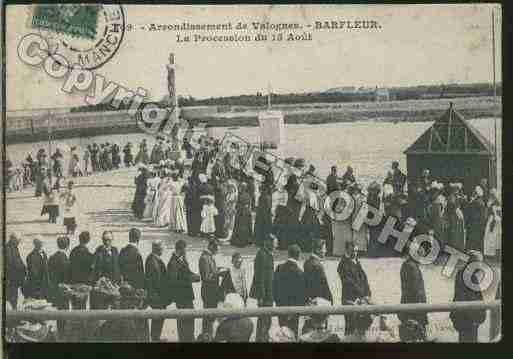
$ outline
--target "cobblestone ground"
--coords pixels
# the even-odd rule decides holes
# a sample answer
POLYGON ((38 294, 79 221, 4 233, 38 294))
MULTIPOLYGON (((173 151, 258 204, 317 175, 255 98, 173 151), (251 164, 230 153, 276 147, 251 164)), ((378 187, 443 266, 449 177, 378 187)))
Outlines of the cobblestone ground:
MULTIPOLYGON (((189 243, 188 256, 193 271, 197 272, 199 255, 206 245, 205 241, 171 233, 165 228, 156 228, 152 223, 136 221, 132 215, 130 207, 134 191, 133 180, 136 170, 131 168, 75 179, 77 196, 81 215, 77 218, 78 231, 89 230, 92 236, 90 247, 92 251, 101 243, 101 233, 106 229, 114 232, 114 245, 121 249, 128 241, 128 230, 134 226, 143 230, 143 239, 140 244, 140 250, 144 258, 150 253, 152 241, 159 239, 163 241, 165 245, 163 260, 167 263, 174 249, 174 243, 182 237, 189 243)), ((43 200, 34 197, 33 187, 20 192, 7 194, 6 208, 7 232, 18 231, 24 235, 24 240, 20 246, 21 255, 24 259, 32 248, 32 239, 34 235, 41 234, 45 242, 45 249, 50 256, 56 249, 56 236, 66 233, 62 225, 47 223, 46 217, 39 216, 43 200)), ((397 258, 369 259, 362 257, 361 262, 368 276, 374 301, 381 304, 393 304, 400 302, 400 279, 399 274, 401 259, 397 258)), ((454 279, 442 276, 440 266, 423 266, 423 270, 428 303, 451 302, 453 294, 454 279)), ((457 336, 448 317, 448 313, 430 313, 429 335, 438 341, 447 342, 457 341, 457 336)), ((335 299, 335 304, 340 304, 341 286, 336 270, 338 262, 338 258, 327 258, 324 263, 331 289, 335 299)), ((243 256, 249 284, 253 276, 253 259, 256 253, 256 248, 252 246, 239 251, 243 256)), ((217 259, 218 265, 229 266, 232 254, 236 249, 228 245, 221 246, 217 259)), ((176 321, 169 319, 165 323, 162 339, 170 341, 177 341, 176 321)), ((329 325, 334 329, 343 333, 344 323, 343 316, 330 316, 329 325)), ((479 341, 488 341, 489 318, 479 328, 479 341)), ((368 334, 368 341, 375 341, 379 334, 376 320, 368 334)), ((195 284, 194 288, 196 299, 194 304, 197 309, 202 307, 199 284, 195 284)), ((493 300, 496 290, 496 282, 485 294, 485 300, 493 300)), ((389 322, 397 333, 398 320, 395 315, 388 315, 389 322)), ((276 252, 276 265, 286 259, 286 252, 276 252)), ((196 337, 201 329, 201 320, 196 318, 196 337)), ((256 308, 256 301, 250 300, 247 306, 256 308)), ((500 275, 500 266, 493 265, 498 277, 500 275)), ((78 238, 73 238, 71 246, 78 245, 78 238)), ((277 319, 273 318, 273 326, 278 326, 277 319)))

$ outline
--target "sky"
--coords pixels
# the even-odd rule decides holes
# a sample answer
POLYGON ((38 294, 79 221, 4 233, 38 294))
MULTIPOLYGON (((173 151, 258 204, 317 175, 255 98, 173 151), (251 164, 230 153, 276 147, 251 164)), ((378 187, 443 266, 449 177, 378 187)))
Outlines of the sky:
MULTIPOLYGON (((152 6, 124 5, 127 23, 135 25, 192 23, 197 24, 269 22, 276 23, 298 23, 305 27, 317 21, 372 20, 380 23, 381 29, 363 30, 311 30, 312 41, 282 42, 215 43, 176 43, 176 31, 151 32, 140 30, 127 32, 118 52, 110 61, 95 72, 130 89, 147 88, 152 99, 159 100, 167 94, 167 72, 165 67, 170 52, 174 52, 177 65, 176 84, 178 94, 200 98, 267 92, 269 82, 274 93, 288 93, 318 91, 341 86, 376 86, 383 87, 449 83, 492 82, 491 4, 466 4, 461 5, 349 5, 185 6, 160 5, 152 6)), ((40 67, 32 68, 19 60, 16 51, 20 39, 33 30, 28 27, 31 7, 26 5, 9 5, 6 11, 6 36, 7 110, 67 107, 84 105, 84 94, 69 95, 61 92, 62 80, 51 79, 40 67)), ((496 10, 497 80, 501 82, 500 19, 496 10)), ((221 35, 230 35, 233 31, 217 32, 221 35)), ((254 36, 257 32, 251 31, 243 34, 254 36)))

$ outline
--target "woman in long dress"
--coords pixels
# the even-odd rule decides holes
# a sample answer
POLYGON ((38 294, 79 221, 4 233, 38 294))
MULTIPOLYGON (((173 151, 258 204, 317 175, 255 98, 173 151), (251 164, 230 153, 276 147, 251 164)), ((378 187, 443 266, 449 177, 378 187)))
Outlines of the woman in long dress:
POLYGON ((236 212, 236 208, 238 200, 238 185, 236 180, 232 177, 230 173, 226 182, 226 186, 225 191, 226 191, 225 198, 225 211, 224 231, 227 235, 227 238, 230 238, 233 232, 235 220, 236 212))
POLYGON ((75 178, 76 174, 75 170, 78 163, 78 157, 76 154, 76 148, 74 147, 72 147, 70 153, 70 159, 68 165, 68 176, 70 177, 74 176, 75 178))
POLYGON ((301 227, 301 239, 299 243, 302 250, 307 253, 312 253, 314 240, 320 240, 320 222, 318 216, 320 210, 319 197, 317 193, 318 185, 314 182, 311 183, 305 184, 309 188, 305 188, 305 193, 299 215, 301 227))
POLYGON ((288 178, 285 187, 286 192, 287 190, 287 221, 284 230, 283 237, 284 243, 281 244, 287 249, 291 244, 297 244, 299 234, 301 226, 299 220, 299 214, 302 202, 301 194, 300 189, 300 185, 297 177, 295 174, 291 174, 288 178), (298 196, 298 192, 300 193, 298 196))
POLYGON ((147 181, 147 192, 145 200, 145 210, 144 208, 143 218, 152 218, 157 196, 156 195, 158 191, 159 185, 161 180, 159 176, 157 176, 156 172, 152 171, 151 176, 147 181))
POLYGON ((244 247, 248 245, 252 240, 253 235, 252 226, 251 201, 251 198, 247 190, 247 183, 242 182, 240 186, 240 190, 236 210, 236 214, 233 233, 230 241, 232 245, 239 247, 244 247))
MULTIPOLYGON (((355 225, 357 221, 361 221, 360 213, 368 213, 368 205, 366 201, 366 198, 363 194, 361 189, 359 185, 356 185, 354 189, 353 196, 355 203, 355 207, 353 212, 351 216, 351 222, 355 225)), ((368 253, 369 229, 366 223, 362 223, 358 231, 354 230, 353 235, 353 240, 357 246, 359 252, 363 252, 368 253)))
POLYGON ((160 189, 161 184, 164 178, 165 178, 164 171, 165 170, 161 169, 156 173, 156 177, 159 179, 157 189, 154 196, 151 216, 152 222, 155 224, 157 221, 158 216, 159 212, 160 194, 161 194, 160 189))
POLYGON ((461 251, 465 251, 465 220, 462 210, 461 212, 460 204, 455 194, 451 194, 448 199, 446 211, 447 223, 447 244, 454 248, 458 249, 461 251))
POLYGON ((278 243, 278 249, 283 250, 287 250, 286 243, 286 228, 288 216, 287 201, 288 203, 288 196, 287 192, 284 188, 285 182, 286 184, 286 180, 283 176, 283 179, 279 182, 278 186, 278 190, 273 193, 273 234, 277 237, 278 243))
POLYGON ((225 231, 226 211, 226 184, 223 178, 223 182, 219 182, 214 186, 215 196, 215 206, 218 210, 218 214, 215 218, 216 231, 215 232, 215 237, 219 239, 223 239, 227 237, 227 232, 225 231))
POLYGON ((487 223, 485 228, 484 243, 484 254, 487 256, 496 256, 498 251, 500 251, 501 247, 502 234, 501 211, 501 206, 498 197, 496 189, 492 189, 491 188, 487 205, 488 214, 488 218, 487 223))
POLYGON ((172 195, 174 187, 173 181, 170 175, 170 171, 166 169, 165 176, 160 183, 159 194, 159 200, 157 204, 157 209, 155 225, 162 227, 170 225, 171 215, 172 195))
POLYGON ((147 144, 145 139, 144 138, 139 147, 139 151, 136 157, 135 162, 135 163, 139 163, 148 164, 150 159, 149 157, 147 144))
POLYGON ((139 167, 139 175, 134 179, 136 190, 134 195, 134 199, 132 203, 132 209, 136 218, 140 219, 144 218, 143 217, 145 206, 145 202, 147 187, 147 169, 144 167, 139 167))
MULTIPOLYGON (((333 220, 332 222, 333 244, 333 256, 341 256, 345 254, 345 243, 353 240, 353 232, 352 227, 351 218, 348 218, 344 220, 333 220)), ((333 201, 334 202, 328 201, 325 203, 333 209, 340 205, 345 210, 346 206, 354 205, 354 202, 350 202, 349 198, 350 196, 346 188, 343 192, 347 198, 347 202, 342 198, 338 198, 333 201), (339 205, 338 201, 341 201, 339 205)))
POLYGON ((188 232, 188 236, 192 236, 191 230, 193 226, 192 224, 193 218, 193 212, 194 198, 196 190, 196 186, 193 180, 192 176, 187 178, 187 179, 182 188, 182 191, 184 195, 184 203, 186 216, 186 220, 188 232))
POLYGON ((433 197, 432 203, 430 209, 430 217, 431 223, 434 233, 435 238, 439 241, 441 245, 445 245, 447 243, 446 228, 447 230, 446 217, 444 214, 446 207, 447 202, 445 196, 442 195, 442 191, 443 185, 440 183, 433 182, 433 197))
POLYGON ((486 204, 483 199, 484 191, 480 186, 476 186, 472 197, 464 213, 466 222, 466 250, 477 250, 483 253, 483 238, 487 221, 486 208, 486 204))
POLYGON ((188 229, 187 224, 186 212, 184 202, 183 187, 184 189, 184 181, 178 176, 178 172, 172 175, 173 183, 170 190, 171 194, 171 205, 170 226, 170 230, 175 232, 182 233, 187 233, 188 229))
MULTIPOLYGON (((378 241, 379 236, 381 233, 384 223, 384 219, 377 225, 369 227, 369 235, 368 252, 368 256, 373 257, 378 257, 381 252, 381 245, 378 241)), ((381 187, 379 183, 374 180, 367 188, 368 193, 367 198, 367 205, 379 211, 384 211, 383 204, 381 198, 381 187)))
POLYGON ((256 244, 259 248, 262 246, 264 241, 269 235, 272 231, 272 199, 271 188, 264 184, 261 188, 262 191, 259 198, 255 221, 255 230, 254 228, 256 244))

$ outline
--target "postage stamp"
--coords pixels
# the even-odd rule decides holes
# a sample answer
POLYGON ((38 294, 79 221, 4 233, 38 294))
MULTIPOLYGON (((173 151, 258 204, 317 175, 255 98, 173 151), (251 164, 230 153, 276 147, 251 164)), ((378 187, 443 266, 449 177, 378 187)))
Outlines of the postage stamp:
POLYGON ((58 5, 34 5, 28 13, 29 20, 27 25, 30 31, 35 31, 43 37, 48 44, 48 53, 57 63, 62 64, 67 68, 79 67, 86 70, 98 69, 115 56, 119 49, 123 40, 125 32, 125 14, 122 6, 113 4, 60 4, 58 5))
POLYGON ((35 5, 35 8, 32 20, 32 25, 35 29, 42 28, 61 33, 93 40, 96 36, 97 30, 97 22, 99 11, 102 5, 94 4, 60 4, 58 5, 35 5))

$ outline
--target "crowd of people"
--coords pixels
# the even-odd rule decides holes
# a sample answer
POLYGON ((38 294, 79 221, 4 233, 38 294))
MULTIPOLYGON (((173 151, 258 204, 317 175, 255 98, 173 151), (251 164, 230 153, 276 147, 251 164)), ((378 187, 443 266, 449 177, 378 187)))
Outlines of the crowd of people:
POLYGON ((276 179, 272 170, 260 173, 260 180, 254 180, 259 167, 249 168, 255 162, 242 157, 241 151, 235 144, 222 148, 219 142, 211 138, 204 138, 199 147, 193 149, 186 160, 179 153, 171 159, 163 150, 163 140, 156 143, 148 166, 140 166, 132 208, 137 219, 150 219, 155 225, 196 237, 215 238, 221 242, 243 247, 253 244, 259 246, 267 234, 274 234, 279 249, 286 250, 290 244, 298 244, 303 251, 310 252, 314 239, 326 240, 328 256, 343 254, 343 241, 350 239, 356 243, 360 251, 371 257, 400 255, 393 250, 393 241, 384 246, 377 240, 389 216, 396 217, 398 229, 414 222, 417 234, 428 234, 441 243, 460 250, 477 250, 493 258, 500 250, 501 209, 498 192, 483 179, 470 196, 465 195, 462 183, 441 183, 431 178, 429 169, 425 170, 421 178, 409 182, 396 161, 382 184, 374 181, 364 189, 350 165, 341 177, 335 165, 325 182, 317 181, 315 166, 306 166, 303 158, 285 158, 285 171, 276 179), (363 225, 357 232, 352 229, 353 216, 344 223, 333 223, 324 205, 327 197, 335 191, 343 191, 354 199, 355 215, 370 205, 384 214, 382 222, 376 226, 363 225), (405 193, 408 185, 410 196, 405 193))
MULTIPOLYGON (((242 157, 243 150, 235 144, 225 147, 216 139, 204 137, 196 149, 186 140, 179 149, 175 141, 158 138, 150 154, 145 139, 141 142, 137 156, 125 165, 139 164, 132 207, 135 217, 192 237, 206 239, 208 243, 199 260, 199 274, 191 271, 186 254, 187 241, 181 239, 176 242, 175 250, 167 266, 161 259, 163 247, 159 241, 152 244, 152 252, 144 262, 137 248, 142 233, 133 227, 129 234, 129 244, 119 252, 112 244, 112 232, 104 232, 101 244, 92 255, 87 247, 89 232, 79 234, 79 245, 67 256, 69 237, 60 237, 57 242, 61 259, 53 261, 45 255, 41 239, 34 240, 34 250, 27 258, 26 269, 17 248, 21 236, 13 233, 6 248, 7 270, 7 300, 16 308, 19 288, 27 297, 54 300, 58 309, 70 308, 58 293, 59 284, 81 284, 94 286, 105 278, 123 289, 116 300, 91 291, 90 309, 145 308, 162 309, 173 303, 180 309, 194 308, 193 283, 201 282, 201 298, 204 308, 216 308, 221 304, 231 308, 245 307, 248 298, 255 298, 259 307, 282 306, 333 305, 334 301, 321 258, 342 253, 337 271, 342 285, 341 303, 348 305, 372 304, 372 289, 359 259, 359 255, 376 256, 405 255, 401 269, 401 303, 426 303, 426 297, 422 273, 407 249, 397 254, 393 251, 394 242, 383 245, 377 239, 389 216, 396 217, 398 230, 412 225, 414 235, 425 234, 436 240, 467 252, 473 261, 483 261, 483 254, 495 255, 500 243, 500 204, 497 192, 482 181, 470 197, 465 196, 462 184, 441 184, 430 177, 429 170, 425 170, 421 178, 410 183, 395 161, 383 184, 372 182, 365 190, 359 182, 353 168, 349 166, 341 178, 335 165, 325 182, 315 181, 315 167, 298 158, 286 158, 286 171, 276 178, 272 170, 257 172, 262 180, 255 181, 254 171, 248 169, 254 162, 242 157), (354 199, 356 213, 364 206, 371 206, 385 213, 382 222, 376 226, 363 226, 357 231, 351 228, 352 216, 346 224, 331 219, 324 205, 327 196, 336 191, 345 192, 354 199), (254 262, 254 275, 251 286, 241 265, 241 253, 234 254, 231 268, 219 268, 214 260, 220 244, 228 244, 240 248, 254 244, 258 249, 254 262), (288 251, 288 261, 275 267, 273 253, 275 248, 288 251), (415 188, 414 196, 406 196, 406 186, 415 188), (303 266, 298 263, 304 254, 308 256, 303 266)), ((271 317, 259 316, 255 329, 250 319, 222 319, 214 333, 214 319, 204 318, 200 337, 194 338, 194 319, 177 319, 179 341, 248 341, 254 332, 258 342, 273 341, 273 336, 306 341, 336 341, 337 336, 327 327, 328 316, 313 316, 299 329, 299 315, 278 316, 281 331, 272 334, 271 317)), ((146 321, 115 322, 103 327, 101 337, 105 340, 161 341, 163 320, 153 319, 149 327, 146 321), (137 339, 132 328, 139 328, 137 339)), ((399 336, 402 341, 426 341, 428 320, 425 314, 399 314, 399 336)), ((471 314, 452 313, 450 317, 461 341, 477 341, 477 329, 484 320, 484 311, 476 311, 471 314)), ((345 314, 345 336, 353 341, 363 340, 375 317, 365 314, 345 314)), ((471 291, 465 287, 459 271, 455 285, 455 301, 482 300, 482 294, 471 291)), ((94 161, 90 158, 92 171, 115 168, 120 162, 108 156, 106 160, 94 161)), ((62 196, 70 213, 76 200, 69 182, 62 196)), ((77 222, 68 214, 67 235, 73 235, 77 222)), ((75 303, 74 309, 86 309, 85 303, 75 303)), ((39 191, 47 196, 47 186, 41 185, 39 191)), ((421 253, 431 250, 428 245, 420 248, 421 253)), ((51 206, 45 210, 54 218, 51 206)))
MULTIPOLYGON (((319 305, 329 306, 335 303, 326 275, 322 259, 325 253, 325 243, 319 240, 315 242, 302 267, 299 262, 304 254, 296 243, 288 246, 288 259, 275 267, 273 253, 274 238, 271 234, 265 238, 254 259, 254 273, 251 285, 242 264, 242 255, 236 251, 232 256, 232 266, 228 268, 218 266, 215 259, 219 248, 217 240, 211 238, 199 259, 199 273, 192 272, 187 257, 187 242, 180 238, 175 244, 175 249, 166 266, 162 259, 164 247, 160 241, 152 242, 152 251, 144 261, 137 246, 143 235, 139 229, 133 228, 129 231, 129 243, 120 250, 112 245, 113 233, 106 230, 102 236, 102 244, 92 254, 88 247, 90 232, 80 232, 78 245, 67 255, 70 244, 70 237, 62 236, 57 239, 58 251, 50 256, 46 253, 42 239, 38 235, 33 241, 34 248, 27 257, 25 266, 18 249, 22 236, 12 232, 6 245, 6 299, 11 308, 18 308, 19 289, 27 299, 46 300, 59 310, 114 309, 164 309, 173 304, 179 309, 193 309, 195 297, 193 284, 199 282, 201 286, 200 294, 203 308, 246 308, 248 298, 256 299, 258 307, 319 305), (80 300, 66 296, 62 289, 67 286, 87 286, 91 288, 88 305, 87 296, 82 296, 80 300), (98 289, 105 280, 112 284, 116 294, 109 295, 98 289)), ((206 341, 229 342, 248 342, 254 333, 256 342, 282 341, 284 334, 288 341, 321 342, 366 341, 366 334, 377 316, 380 321, 380 328, 394 338, 395 332, 387 324, 384 317, 361 313, 345 314, 345 329, 343 334, 334 331, 327 325, 329 315, 312 315, 305 319, 303 327, 299 327, 299 314, 278 316, 280 331, 271 330, 271 316, 259 316, 255 327, 249 318, 221 318, 214 332, 215 319, 202 318, 201 335, 195 338, 195 319, 177 318, 178 338, 180 342, 206 341)), ((79 336, 74 339, 85 341, 161 341, 164 319, 152 319, 150 325, 147 320, 127 318, 79 325, 79 336)), ((340 260, 337 270, 342 289, 340 301, 344 305, 373 304, 372 293, 366 273, 359 260, 355 243, 346 241, 346 252, 340 260)), ((418 264, 407 251, 400 271, 401 287, 401 303, 426 303, 426 297, 423 276, 418 264)), ((411 342, 432 340, 427 334, 428 317, 426 313, 399 313, 399 339, 404 342, 411 342)), ((469 313, 451 312, 450 318, 461 342, 477 342, 477 329, 486 317, 486 310, 469 313)), ((459 267, 455 282, 454 301, 482 301, 483 295, 464 286, 463 266, 459 267)), ((77 331, 76 322, 59 320, 57 324, 57 338, 66 341, 77 331)), ((479 251, 469 251, 471 261, 482 261, 484 256, 479 251)), ((424 244, 418 251, 429 250, 424 244)))

